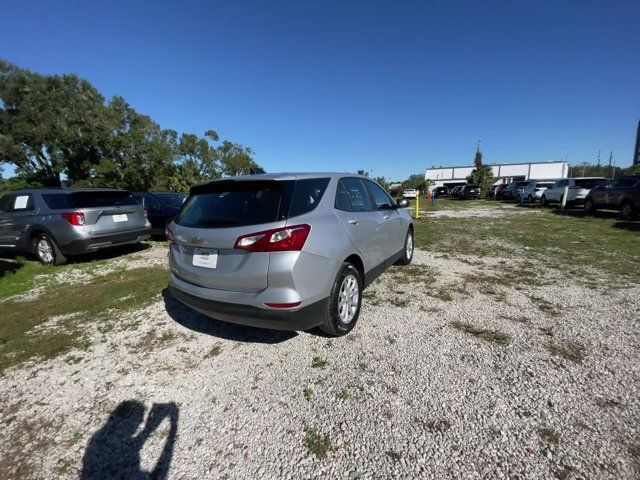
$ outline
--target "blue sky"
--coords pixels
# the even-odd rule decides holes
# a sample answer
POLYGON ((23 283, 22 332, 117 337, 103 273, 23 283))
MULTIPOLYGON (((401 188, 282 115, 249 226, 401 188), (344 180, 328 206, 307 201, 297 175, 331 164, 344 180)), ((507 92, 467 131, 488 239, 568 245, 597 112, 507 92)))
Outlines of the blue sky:
POLYGON ((605 159, 613 149, 617 165, 630 166, 640 108, 640 1, 459 2, 455 1, 289 1, 165 2, 110 1, 52 2, 3 0, 0 57, 40 73, 75 73, 91 81, 105 96, 122 95, 134 108, 158 121, 163 127, 201 134, 212 127, 223 137, 252 147, 257 161, 269 171, 300 170, 369 170, 396 180, 433 165, 471 164, 477 139, 481 139, 486 162, 539 161, 568 157, 569 162, 594 161, 600 148, 605 159))

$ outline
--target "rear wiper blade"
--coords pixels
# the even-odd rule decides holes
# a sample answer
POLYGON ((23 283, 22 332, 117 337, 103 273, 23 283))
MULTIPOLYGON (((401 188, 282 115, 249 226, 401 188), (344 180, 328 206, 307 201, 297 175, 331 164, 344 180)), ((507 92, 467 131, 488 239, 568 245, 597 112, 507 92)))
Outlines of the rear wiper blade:
POLYGON ((208 226, 225 225, 233 225, 239 223, 239 220, 220 218, 205 218, 199 220, 198 223, 202 225, 208 226))

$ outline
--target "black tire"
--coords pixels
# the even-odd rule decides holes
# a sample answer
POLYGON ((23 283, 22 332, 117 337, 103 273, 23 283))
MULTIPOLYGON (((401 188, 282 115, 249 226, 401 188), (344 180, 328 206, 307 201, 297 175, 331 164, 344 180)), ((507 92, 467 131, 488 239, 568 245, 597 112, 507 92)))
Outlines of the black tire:
POLYGON ((533 199, 531 195, 529 195, 527 201, 528 199, 528 203, 532 204, 533 203, 533 199))
POLYGON ((415 249, 414 236, 413 230, 410 228, 407 232, 404 243, 403 248, 403 253, 401 258, 396 261, 396 265, 408 265, 411 263, 413 255, 415 249), (407 252, 408 250, 408 242, 411 241, 411 246, 409 255, 407 252))
POLYGON ((350 332, 356 325, 359 315, 362 301, 363 279, 361 274, 353 264, 346 262, 342 265, 337 275, 331 290, 327 314, 323 322, 319 327, 322 331, 331 336, 342 336, 350 332), (351 318, 348 322, 344 322, 340 315, 340 297, 343 284, 349 277, 355 278, 358 288, 356 309, 351 318))
POLYGON ((40 233, 35 235, 32 241, 32 250, 36 257, 42 264, 59 265, 66 263, 67 259, 62 253, 53 239, 46 234, 40 233))
POLYGON ((591 215, 595 213, 596 209, 593 201, 591 198, 587 198, 584 203, 584 210, 586 214, 591 215))
POLYGON ((547 201, 546 196, 544 195, 542 195, 541 200, 541 205, 544 207, 546 207, 550 204, 547 201))
POLYGON ((631 202, 627 201, 625 201, 621 206, 621 217, 625 220, 630 220, 634 219, 637 213, 637 212, 634 206, 631 202))

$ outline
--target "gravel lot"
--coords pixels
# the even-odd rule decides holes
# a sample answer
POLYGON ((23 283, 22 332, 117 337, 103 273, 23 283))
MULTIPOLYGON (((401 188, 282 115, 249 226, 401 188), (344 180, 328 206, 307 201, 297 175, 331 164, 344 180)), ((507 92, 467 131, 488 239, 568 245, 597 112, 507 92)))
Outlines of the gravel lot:
MULTIPOLYGON (((91 346, 45 362, 33 362, 10 368, 0 377, 0 418, 3 428, 0 444, 0 477, 76 478, 125 469, 122 478, 141 478, 159 464, 157 474, 179 479, 334 478, 561 478, 640 478, 640 285, 612 288, 607 278, 592 277, 588 283, 572 276, 548 282, 504 284, 499 275, 514 262, 497 257, 455 256, 417 250, 412 267, 391 269, 367 290, 365 302, 356 331, 346 337, 331 340, 316 332, 275 332, 223 324, 192 312, 164 292, 149 306, 114 318, 116 326, 106 334, 97 325, 87 324, 91 346)), ((166 250, 156 247, 145 253, 145 264, 163 260, 166 250)), ((59 279, 81 289, 81 274, 59 279)), ((52 318, 43 328, 55 329, 58 319, 52 318)))

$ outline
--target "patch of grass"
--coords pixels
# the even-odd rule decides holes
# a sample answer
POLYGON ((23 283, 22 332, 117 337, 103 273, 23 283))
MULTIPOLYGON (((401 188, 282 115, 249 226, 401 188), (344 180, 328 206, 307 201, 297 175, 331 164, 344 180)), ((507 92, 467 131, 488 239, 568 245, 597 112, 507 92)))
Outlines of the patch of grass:
POLYGON ((305 427, 305 443, 309 451, 317 457, 320 458, 325 458, 328 452, 332 450, 332 446, 328 435, 322 435, 318 433, 315 429, 309 427, 305 427))
POLYGON ((11 366, 36 358, 50 359, 66 353, 73 348, 85 349, 89 347, 83 331, 90 324, 101 324, 112 321, 124 312, 141 308, 153 302, 167 282, 166 268, 141 268, 116 272, 95 278, 70 292, 68 285, 50 286, 36 300, 19 302, 10 300, 2 302, 2 312, 3 320, 0 324, 0 371, 11 366), (55 324, 43 326, 54 315, 59 319, 55 324), (130 295, 126 303, 119 300, 125 295, 130 295))
POLYGON ((395 344, 397 340, 395 336, 391 335, 388 335, 387 338, 388 343, 391 345, 395 344))
POLYGON ((584 346, 577 342, 573 341, 569 341, 564 344, 547 344, 546 347, 552 355, 559 356, 578 364, 582 363, 586 357, 586 350, 584 346))
POLYGON ((73 463, 69 460, 59 459, 55 467, 53 469, 53 473, 56 475, 63 475, 72 473, 74 469, 73 468, 73 463))
POLYGON ((510 343, 510 337, 502 332, 481 328, 470 323, 457 321, 452 322, 453 327, 461 331, 472 335, 486 341, 498 344, 498 345, 505 346, 510 343))
POLYGON ((342 390, 340 394, 340 399, 344 401, 348 400, 350 397, 350 392, 346 389, 342 389, 342 390))
POLYGON ((501 314, 500 318, 524 325, 529 325, 531 324, 531 320, 527 317, 523 315, 516 316, 502 315, 501 314))
POLYGON ((596 403, 600 408, 607 409, 617 408, 622 406, 622 403, 620 401, 613 399, 605 399, 601 398, 596 400, 596 403))
POLYGON ((396 296, 398 297, 392 297, 389 301, 390 304, 397 307, 402 308, 406 307, 410 304, 410 300, 408 298, 400 296, 396 296))
POLYGON ((556 431, 551 428, 547 427, 543 427, 537 430, 542 439, 543 439, 548 443, 556 445, 560 442, 560 435, 556 431))
POLYGON ((312 360, 311 367, 314 368, 324 369, 328 364, 328 362, 320 357, 314 357, 312 360))
POLYGON ((313 397, 313 392, 310 388, 306 387, 303 391, 304 398, 308 401, 311 401, 313 397))
POLYGON ((204 358, 207 359, 216 357, 221 354, 222 350, 222 346, 219 344, 215 344, 207 353, 204 358))
POLYGON ((393 462, 396 463, 400 461, 401 459, 401 455, 398 453, 392 450, 389 450, 385 452, 386 456, 393 462))
POLYGON ((450 286, 445 286, 432 289, 427 289, 426 292, 431 297, 439 299, 443 301, 452 301, 454 298, 452 290, 450 286))
POLYGON ((445 420, 435 419, 424 420, 415 416, 414 420, 417 424, 427 429, 432 432, 436 433, 442 433, 450 429, 451 425, 449 421, 445 420))

